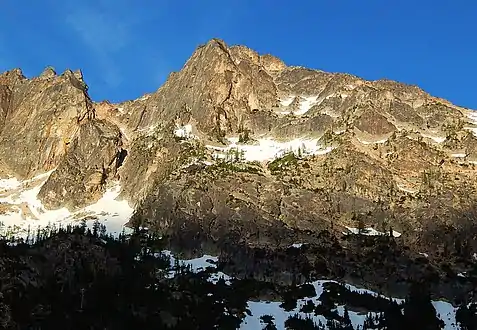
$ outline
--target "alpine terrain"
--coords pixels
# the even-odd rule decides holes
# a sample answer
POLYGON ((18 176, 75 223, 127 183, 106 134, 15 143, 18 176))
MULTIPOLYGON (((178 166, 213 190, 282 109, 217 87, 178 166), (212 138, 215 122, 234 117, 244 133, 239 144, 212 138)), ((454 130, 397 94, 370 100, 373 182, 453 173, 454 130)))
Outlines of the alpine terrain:
POLYGON ((0 247, 0 313, 5 328, 20 329, 80 328, 119 329, 137 327, 175 329, 477 329, 475 293, 477 281, 477 113, 429 94, 418 87, 387 80, 368 81, 349 74, 327 72, 288 65, 272 55, 262 55, 244 46, 230 46, 215 38, 197 49, 179 72, 173 72, 157 91, 119 104, 91 101, 82 72, 68 70, 58 75, 50 66, 40 76, 29 79, 18 68, 0 75, 0 231, 4 242, 0 247), (99 316, 98 310, 120 295, 125 298, 99 316), (55 306, 45 297, 50 294, 63 302, 55 306), (155 301, 151 291, 161 290, 161 301, 155 301), (124 324, 118 320, 129 315, 124 324))

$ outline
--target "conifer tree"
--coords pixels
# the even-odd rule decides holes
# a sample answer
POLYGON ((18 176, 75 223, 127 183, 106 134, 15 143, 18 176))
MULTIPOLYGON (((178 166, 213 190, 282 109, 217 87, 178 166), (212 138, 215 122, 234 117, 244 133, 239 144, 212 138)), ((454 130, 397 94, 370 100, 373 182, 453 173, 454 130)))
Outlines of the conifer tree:
POLYGON ((346 330, 354 330, 350 319, 348 310, 346 306, 345 307, 344 309, 343 324, 341 329, 346 330))
POLYGON ((459 307, 456 313, 456 321, 459 323, 461 330, 466 330, 477 329, 477 303, 470 303, 470 304, 459 307))
POLYGON ((404 305, 404 314, 405 324, 408 328, 412 328, 426 330, 439 330, 443 328, 444 322, 437 317, 435 308, 432 304, 429 291, 426 284, 414 282, 411 286, 408 297, 404 305))

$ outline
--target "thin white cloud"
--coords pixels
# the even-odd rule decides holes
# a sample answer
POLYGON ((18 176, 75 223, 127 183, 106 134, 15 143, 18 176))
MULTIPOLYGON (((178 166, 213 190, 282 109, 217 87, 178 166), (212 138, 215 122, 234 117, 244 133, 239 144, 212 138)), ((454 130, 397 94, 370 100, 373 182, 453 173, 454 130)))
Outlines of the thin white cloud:
POLYGON ((114 6, 104 5, 108 3, 103 1, 97 5, 90 5, 85 2, 79 2, 77 6, 73 7, 70 12, 66 17, 66 23, 78 36, 83 43, 89 48, 98 62, 103 72, 104 81, 111 87, 115 87, 121 83, 121 74, 114 62, 114 55, 126 48, 131 39, 130 24, 119 15, 118 12, 113 10, 114 6))
POLYGON ((108 14, 93 8, 84 6, 79 8, 74 12, 69 14, 66 18, 66 22, 76 31, 83 41, 86 44, 94 50, 98 52, 117 52, 126 46, 130 37, 128 30, 128 26, 116 18, 111 16, 108 14))

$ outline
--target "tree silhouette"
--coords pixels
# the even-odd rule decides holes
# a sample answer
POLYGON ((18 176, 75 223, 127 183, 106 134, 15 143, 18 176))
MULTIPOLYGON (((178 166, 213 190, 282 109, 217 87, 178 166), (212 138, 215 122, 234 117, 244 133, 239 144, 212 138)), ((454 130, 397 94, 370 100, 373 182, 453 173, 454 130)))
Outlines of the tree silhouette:
POLYGON ((411 286, 409 294, 404 305, 404 319, 406 327, 425 330, 438 330, 444 328, 444 322, 437 317, 435 308, 432 304, 429 291, 425 283, 414 282, 411 286))

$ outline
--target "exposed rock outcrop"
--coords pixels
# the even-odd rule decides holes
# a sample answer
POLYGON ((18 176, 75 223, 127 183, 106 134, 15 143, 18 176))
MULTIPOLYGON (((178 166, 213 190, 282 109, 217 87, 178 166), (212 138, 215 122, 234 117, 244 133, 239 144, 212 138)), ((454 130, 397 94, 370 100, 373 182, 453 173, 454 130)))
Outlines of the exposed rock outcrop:
POLYGON ((40 190, 39 196, 47 208, 55 208, 66 207, 71 210, 87 205, 98 200, 102 195, 107 182, 115 177, 117 170, 122 164, 123 159, 121 133, 117 127, 104 120, 90 120, 79 126, 79 131, 75 139, 71 143, 65 156, 58 166, 40 190))
POLYGON ((200 131, 220 140, 228 133, 236 132, 244 121, 249 117, 252 110, 259 109, 269 109, 277 103, 277 90, 272 78, 260 65, 259 60, 251 58, 242 52, 235 52, 231 50, 220 40, 213 40, 205 45, 198 48, 180 72, 171 74, 165 85, 145 100, 136 103, 124 105, 124 109, 131 114, 128 127, 134 131, 147 131, 155 128, 160 130, 165 127, 163 123, 169 123, 177 117, 184 119, 193 120, 200 131), (129 107, 134 108, 130 112, 129 107))
MULTIPOLYGON (((440 141, 448 135, 448 130, 465 133, 462 122, 472 123, 465 110, 450 105, 427 94, 419 88, 385 80, 369 82, 351 75, 329 73, 297 67, 288 67, 281 61, 261 55, 243 46, 227 47, 222 41, 214 40, 197 50, 179 73, 173 73, 164 86, 151 96, 123 105, 127 113, 141 115, 140 126, 129 122, 128 128, 135 137, 124 171, 128 181, 125 186, 136 186, 126 194, 138 204, 134 221, 143 222, 162 230, 173 231, 193 223, 208 230, 213 237, 219 237, 218 232, 240 232, 241 237, 266 237, 269 226, 281 226, 314 231, 324 227, 342 230, 344 224, 355 228, 360 221, 386 232, 390 226, 413 237, 412 228, 420 228, 437 218, 446 217, 447 222, 457 221, 460 211, 470 206, 475 185, 457 188, 455 182, 469 181, 474 170, 472 164, 465 170, 453 160, 450 147, 440 141), (165 124, 173 122, 178 126, 190 124, 198 140, 206 144, 215 139, 229 144, 223 137, 244 136, 242 132, 247 130, 248 144, 252 146, 263 136, 283 141, 301 138, 318 138, 321 145, 336 148, 332 152, 295 160, 270 173, 271 159, 257 168, 239 164, 226 165, 219 171, 200 162, 190 166, 187 160, 166 155, 175 148, 171 140, 162 151, 158 165, 156 151, 143 152, 140 146, 159 144, 174 127, 165 124), (446 204, 451 193, 456 191, 470 201, 450 208, 446 204), (146 182, 159 178, 146 189, 139 184, 146 176, 136 176, 133 172, 134 164, 141 164, 139 173, 148 173, 146 182), (177 95, 170 107, 162 106, 164 100, 171 100, 170 95, 177 95), (440 207, 428 210, 430 199, 440 207), (135 189, 141 189, 140 199, 133 198, 135 189), (162 119, 158 127, 153 117, 162 119), (168 167, 167 174, 159 169, 168 167), (263 190, 264 185, 275 188, 263 190), (204 94, 208 101, 203 103, 204 94)), ((181 139, 176 143, 191 144, 191 140, 181 139)), ((211 148, 205 148, 205 153, 210 154, 211 148)))
POLYGON ((39 78, 26 80, 17 69, 4 74, 0 78, 4 90, 11 90, 8 112, 0 137, 0 157, 14 175, 24 178, 53 169, 58 166, 65 154, 66 146, 73 138, 78 128, 78 123, 87 117, 93 115, 92 104, 87 94, 84 82, 80 81, 69 70, 57 77, 47 72, 39 78))
POLYGON ((12 94, 11 90, 8 86, 4 85, 0 85, 0 133, 3 128, 5 123, 5 121, 10 109, 11 100, 12 98, 12 94))
POLYGON ((20 178, 57 168, 38 195, 49 208, 67 207, 73 209, 97 201, 109 180, 120 180, 123 197, 137 208, 133 221, 167 232, 199 228, 215 239, 226 233, 252 244, 275 241, 276 227, 282 236, 297 230, 314 232, 327 228, 338 233, 362 225, 387 233, 391 226, 409 240, 418 242, 420 230, 435 223, 457 226, 460 215, 477 202, 475 177, 477 117, 471 112, 428 94, 419 88, 387 80, 367 81, 355 76, 290 66, 270 55, 262 55, 244 46, 227 46, 222 40, 214 39, 198 48, 180 71, 171 73, 165 84, 153 93, 119 104, 91 102, 81 72, 68 71, 58 76, 49 68, 38 78, 26 79, 18 69, 0 75, 0 168, 20 178))

